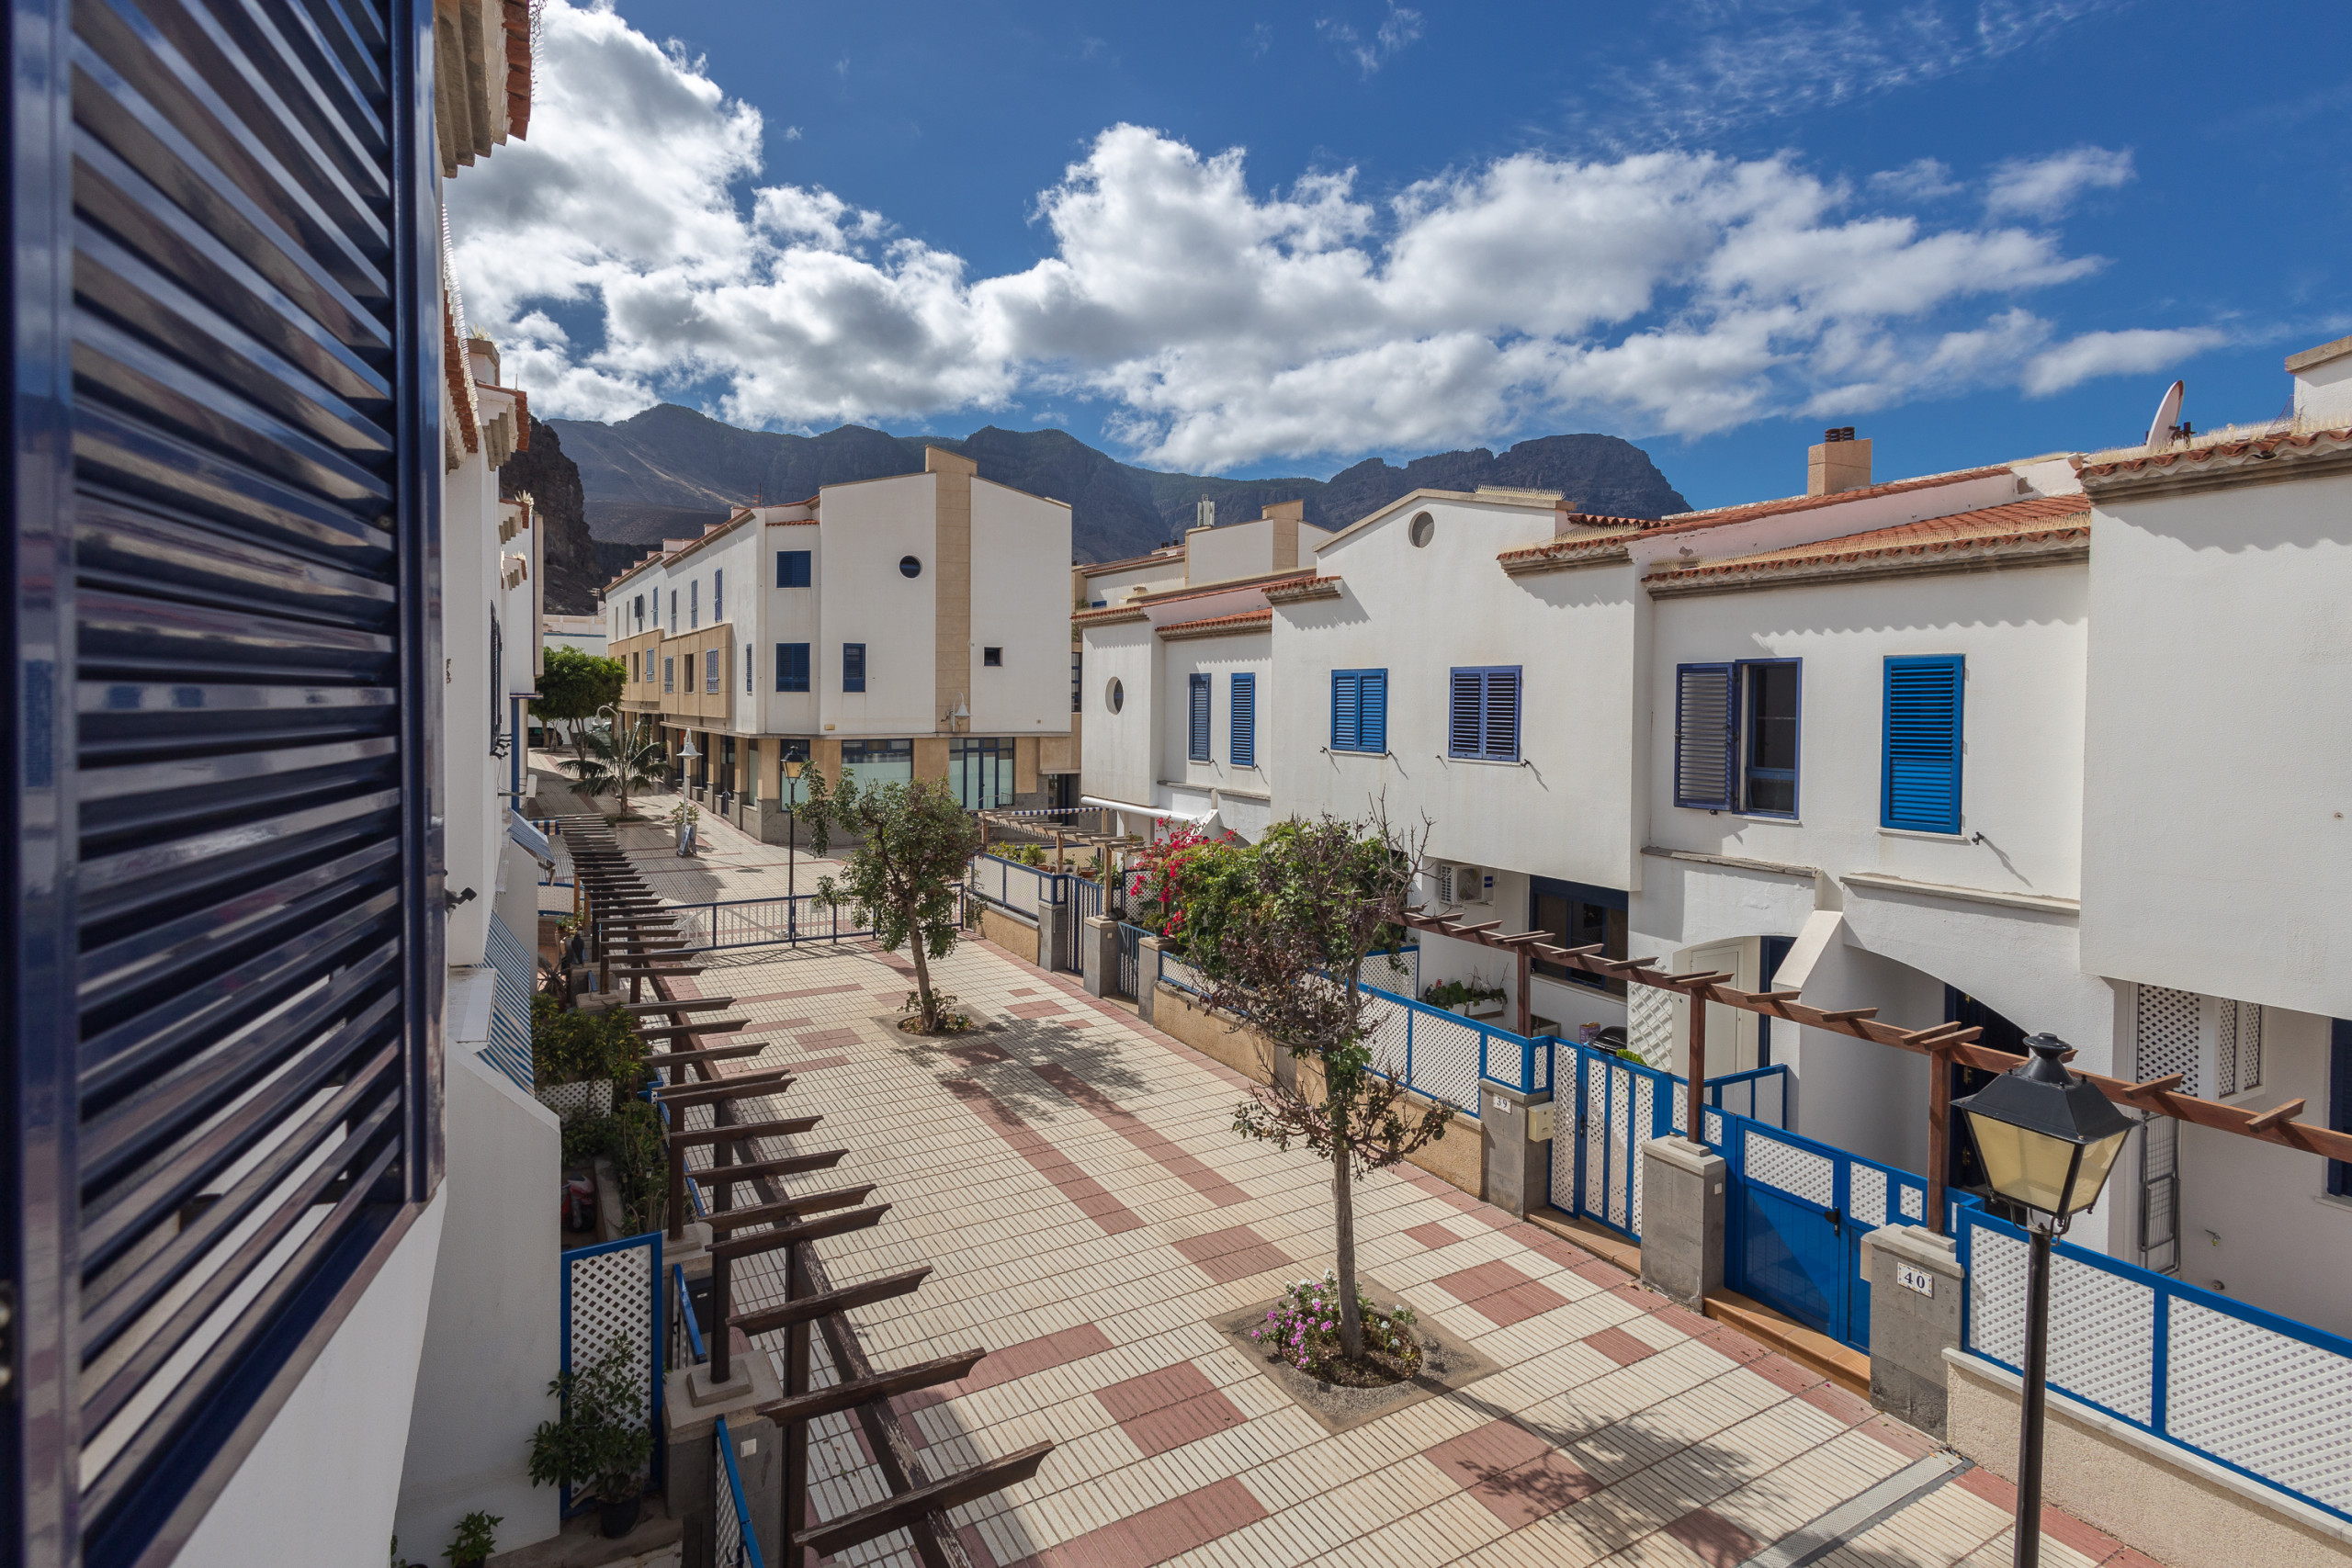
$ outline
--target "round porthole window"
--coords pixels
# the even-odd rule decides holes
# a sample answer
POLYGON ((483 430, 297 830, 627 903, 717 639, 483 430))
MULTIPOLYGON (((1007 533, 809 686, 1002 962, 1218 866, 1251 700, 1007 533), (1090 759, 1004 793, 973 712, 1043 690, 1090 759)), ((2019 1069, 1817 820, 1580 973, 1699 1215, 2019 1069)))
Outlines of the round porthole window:
POLYGON ((1120 680, 1114 677, 1108 682, 1105 691, 1105 701, 1108 711, 1115 715, 1121 711, 1124 702, 1124 688, 1120 680))
POLYGON ((1430 543, 1434 531, 1434 523, 1431 514, 1426 512, 1420 512, 1412 518, 1408 526, 1408 538, 1414 547, 1424 547, 1430 543))
POLYGON ((922 564, 918 558, 912 555, 902 557, 898 568, 906 578, 912 579, 919 577, 922 570, 922 564))

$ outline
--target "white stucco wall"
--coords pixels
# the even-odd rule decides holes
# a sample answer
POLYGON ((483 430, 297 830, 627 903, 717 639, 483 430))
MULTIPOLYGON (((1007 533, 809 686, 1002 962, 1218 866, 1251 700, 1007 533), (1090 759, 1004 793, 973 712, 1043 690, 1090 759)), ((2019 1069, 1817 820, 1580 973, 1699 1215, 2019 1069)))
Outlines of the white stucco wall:
POLYGON ((1137 589, 1157 592, 1182 588, 1186 582, 1186 558, 1181 554, 1145 565, 1088 577, 1089 604, 1099 601, 1109 606, 1121 604, 1137 589))
POLYGON ((756 709, 759 733, 807 736, 817 732, 821 694, 821 653, 826 642, 823 588, 827 575, 822 526, 808 524, 768 524, 760 528, 761 573, 754 624, 756 709), (780 693, 776 688, 776 645, 802 641, 810 645, 810 689, 804 693, 780 693), (777 588, 776 557, 786 551, 808 551, 810 556, 810 587, 777 588))
POLYGON ((449 1212, 442 1231, 401 1478, 398 1529, 413 1561, 435 1555, 462 1515, 480 1508, 502 1517, 497 1540, 503 1551, 553 1535, 559 1524, 557 1492, 530 1485, 527 1472, 529 1434, 553 1409, 545 1389, 559 1369, 560 1279, 554 1201, 561 1173, 560 1127, 555 1116, 479 1057, 475 1043, 452 1041, 446 1076, 447 1165, 443 1191, 449 1212))
POLYGON ((2352 883, 2352 802, 2344 718, 2352 712, 2352 478, 2323 478, 2100 503, 2090 573, 2084 940, 2084 963, 2106 975, 2336 1016, 2352 1016, 2352 919, 2345 916, 2345 888, 2352 883))
POLYGON ((1034 736, 1068 733, 1070 638, 1064 566, 1070 555, 1071 512, 1069 506, 976 478, 971 482, 971 544, 969 680, 971 722, 964 732, 978 736, 1034 736), (991 645, 1002 649, 1001 667, 986 667, 983 650, 991 645))
POLYGON ((1655 655, 1649 671, 1648 842, 1666 848, 1818 867, 1835 875, 1864 871, 1988 891, 2073 898, 2079 891, 2087 572, 2080 563, 2016 570, 1875 580, 1663 598, 1653 602, 1655 655), (1673 804, 1677 666, 1748 659, 1801 660, 1799 820, 1680 807, 1673 804), (1965 659, 1962 832, 1948 837, 1881 828, 1885 659, 1898 655, 1962 655, 1965 659))
POLYGON ((306 1568, 381 1568, 393 1533, 413 1389, 418 1371, 439 1243, 450 1200, 446 1185, 411 1226, 174 1561, 176 1568, 250 1568, 254 1564, 302 1564, 306 1568))
POLYGON ((1155 789, 1159 765, 1161 643, 1149 624, 1138 621, 1088 628, 1085 637, 1081 738, 1081 787, 1087 795, 1145 806, 1156 805, 1155 789), (1125 693, 1121 711, 1112 714, 1105 694, 1115 678, 1125 693))
MULTIPOLYGON (((447 932, 448 964, 479 964, 484 949, 504 818, 495 792, 506 787, 508 763, 490 756, 492 702, 489 624, 492 605, 504 597, 500 590, 497 477, 481 454, 471 454, 455 472, 445 474, 442 538, 443 744, 444 863, 449 894, 473 888, 477 897, 449 912, 447 932)), ((501 603, 502 637, 511 658, 526 661, 532 650, 529 629, 512 625, 501 603)), ((503 694, 497 701, 503 725, 512 717, 503 694)))
POLYGON ((1267 737, 1271 691, 1270 637, 1265 631, 1241 635, 1191 638, 1164 643, 1159 660, 1162 688, 1158 750, 1160 771, 1155 782, 1208 789, 1230 789, 1254 795, 1270 795, 1267 737), (1230 676, 1245 672, 1256 676, 1256 767, 1238 767, 1232 761, 1230 676), (1210 761, 1190 760, 1190 677, 1196 672, 1210 676, 1210 761))
POLYGON ((935 476, 926 473, 831 487, 822 492, 824 638, 811 652, 821 723, 838 739, 933 734, 944 706, 936 688, 933 633, 936 617, 935 476), (860 642, 866 646, 866 690, 861 694, 842 692, 842 645, 860 642), (902 577, 898 562, 910 553, 923 564, 922 576, 902 577))
POLYGON ((1628 886, 1634 850, 1628 777, 1634 723, 1634 581, 1624 564, 1512 579, 1496 562, 1498 551, 1551 538, 1552 510, 1492 502, 1430 501, 1347 535, 1317 554, 1317 570, 1340 576, 1341 597, 1278 605, 1273 619, 1272 709, 1261 720, 1273 774, 1281 781, 1277 814, 1363 816, 1382 800, 1395 824, 1431 819, 1430 856, 1621 888, 1628 886), (1521 754, 1532 766, 1447 760, 1448 674, 1454 666, 1513 664, 1522 667, 1521 754), (1331 672, 1359 667, 1388 670, 1387 758, 1329 751, 1331 672), (1432 513, 1436 531, 1427 548, 1409 544, 1408 517, 1425 509, 1432 513))

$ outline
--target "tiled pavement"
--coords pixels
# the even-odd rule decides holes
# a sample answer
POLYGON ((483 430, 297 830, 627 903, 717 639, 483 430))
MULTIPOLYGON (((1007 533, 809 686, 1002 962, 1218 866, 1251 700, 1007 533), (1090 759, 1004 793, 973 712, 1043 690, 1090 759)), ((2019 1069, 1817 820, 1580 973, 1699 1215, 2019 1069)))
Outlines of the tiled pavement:
MULTIPOLYGON (((827 1118, 798 1147, 850 1150, 823 1187, 874 1180, 892 1212, 875 1230, 823 1245, 837 1284, 926 1263, 936 1271, 918 1295, 854 1314, 870 1358, 881 1368, 979 1346, 992 1351, 968 1381, 901 1407, 938 1470, 954 1470, 1046 1437, 1058 1445, 1035 1480, 956 1514, 975 1563, 1083 1568, 1188 1564, 1672 1564, 1731 1568, 1935 1451, 1933 1443, 1793 1364, 1640 1288, 1610 1265, 1409 1168, 1358 1185, 1360 1258, 1375 1297, 1399 1296, 1475 1348, 1499 1370, 1471 1385, 1332 1436, 1208 1325, 1329 1264, 1329 1187, 1320 1163, 1237 1139, 1229 1126, 1243 1080, 1059 977, 969 941, 934 970, 985 1027, 951 1041, 911 1040, 889 1026, 909 984, 905 958, 852 945, 711 954, 699 991, 733 997, 771 1047, 730 1071, 798 1064, 803 1075, 779 1102, 827 1118)), ((1984 1471, 1967 1471, 1816 1558, 1826 1568, 1989 1567, 2010 1561, 2008 1489, 1984 1471)), ((839 1417, 822 1427, 818 1513, 831 1517, 883 1495, 860 1438, 839 1417)), ((2147 1561, 2053 1509, 2044 1516, 2043 1561, 2055 1568, 2141 1568, 2147 1561)), ((911 1562, 901 1537, 847 1555, 848 1562, 911 1562)), ((779 1292, 773 1275, 739 1283, 745 1305, 779 1292)))

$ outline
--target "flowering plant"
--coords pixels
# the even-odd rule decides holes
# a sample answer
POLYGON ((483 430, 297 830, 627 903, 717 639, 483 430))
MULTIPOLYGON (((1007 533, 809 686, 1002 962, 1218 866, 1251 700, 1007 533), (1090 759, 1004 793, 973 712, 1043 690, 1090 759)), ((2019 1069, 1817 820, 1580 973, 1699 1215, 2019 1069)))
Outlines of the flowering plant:
POLYGON ((1170 829, 1167 818, 1159 818, 1157 825, 1166 832, 1145 848, 1131 863, 1128 894, 1131 917, 1163 937, 1182 937, 1186 896, 1210 860, 1228 846, 1240 847, 1242 840, 1228 829, 1213 840, 1194 824, 1182 821, 1170 829))
MULTIPOLYGON (((1296 1280, 1268 1314, 1265 1324, 1250 1330, 1250 1339, 1272 1349, 1300 1370, 1317 1374, 1340 1355, 1340 1294, 1335 1273, 1328 1269, 1323 1279, 1296 1280)), ((1379 1350, 1409 1364, 1416 1353, 1410 1329, 1418 1320, 1409 1307, 1399 1302, 1387 1314, 1379 1314, 1360 1292, 1357 1299, 1367 1351, 1379 1350)))

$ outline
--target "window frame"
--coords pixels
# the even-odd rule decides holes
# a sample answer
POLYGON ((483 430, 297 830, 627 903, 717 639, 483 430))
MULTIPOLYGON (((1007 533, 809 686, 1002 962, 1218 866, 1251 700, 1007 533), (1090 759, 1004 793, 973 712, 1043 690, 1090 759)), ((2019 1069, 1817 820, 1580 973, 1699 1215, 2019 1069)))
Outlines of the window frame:
MULTIPOLYGON (((1608 952, 1610 944, 1626 947, 1630 935, 1630 895, 1623 891, 1531 874, 1528 892, 1528 928, 1549 931, 1538 919, 1539 899, 1548 897, 1561 899, 1568 908, 1569 931, 1557 933, 1564 945, 1578 946, 1576 909, 1578 905, 1600 910, 1605 957, 1626 957, 1626 953, 1608 952), (1612 936, 1609 930, 1611 914, 1617 915, 1620 930, 1612 936)), ((1547 964, 1539 958, 1533 962, 1533 972, 1555 982, 1570 984, 1621 998, 1625 995, 1627 982, 1561 965, 1547 964)))
POLYGON ((1882 679, 1882 770, 1879 824, 1882 829, 1959 837, 1965 822, 1965 710, 1966 655, 1958 654, 1888 655, 1883 658, 1882 679), (1895 755, 1894 692, 1897 670, 1922 671, 1937 669, 1951 671, 1951 721, 1949 757, 1951 778, 1951 809, 1948 817, 1939 815, 1930 821, 1919 817, 1898 821, 1895 807, 1895 755))
POLYGON ((1002 650, 1001 646, 983 646, 982 668, 1003 668, 1002 650))
POLYGON ((861 642, 843 642, 842 647, 842 689, 843 693, 865 694, 867 690, 867 644, 861 642))
POLYGON ((1210 674, 1196 671, 1188 675, 1188 737, 1187 761, 1208 763, 1213 761, 1213 683, 1210 674))
POLYGON ((1449 671, 1447 691, 1447 756, 1453 760, 1469 760, 1517 763, 1521 760, 1523 698, 1523 666, 1455 666, 1449 671), (1497 677, 1508 677, 1510 683, 1510 742, 1507 750, 1497 750, 1492 741, 1492 707, 1497 677), (1465 682, 1475 683, 1472 727, 1476 736, 1469 750, 1461 749, 1463 731, 1458 720, 1465 682))
POLYGON ((1388 671, 1386 667, 1334 670, 1331 673, 1331 700, 1329 750, 1365 755, 1387 755, 1388 749, 1385 733, 1388 671), (1364 721, 1367 706, 1364 698, 1364 684, 1367 680, 1377 682, 1377 745, 1364 745, 1364 721), (1348 726, 1343 730, 1341 719, 1341 691, 1347 690, 1350 702, 1348 726))
POLYGON ((776 670, 776 692, 786 694, 808 694, 811 688, 811 645, 806 642, 780 642, 775 645, 777 654, 776 670), (796 677, 792 668, 792 654, 797 650, 798 670, 796 677))
POLYGON ((713 648, 705 650, 704 695, 719 695, 723 690, 720 662, 720 649, 713 648))
POLYGON ((776 553, 776 588, 781 589, 808 588, 813 586, 813 556, 810 550, 780 549, 776 553))
MULTIPOLYGON (((2330 1021, 2328 1098, 2328 1126, 2336 1132, 2352 1133, 2352 1020, 2334 1019, 2330 1021)), ((2352 1199, 2352 1162, 2331 1160, 2327 1162, 2326 1190, 2332 1196, 2352 1199)))
POLYGON ((725 619, 723 605, 723 569, 715 568, 713 575, 713 614, 714 625, 722 624, 725 619))
POLYGON ((663 690, 665 694, 675 694, 675 655, 663 655, 662 666, 663 690))
POLYGON ((699 580, 690 580, 688 586, 688 630, 699 629, 699 580))
POLYGON ((1802 808, 1804 659, 1800 656, 1741 660, 1685 661, 1674 666, 1676 694, 1670 773, 1675 807, 1785 821, 1800 820, 1802 808), (1784 666, 1796 670, 1796 705, 1792 719, 1796 727, 1796 764, 1788 770, 1792 805, 1786 811, 1757 807, 1752 787, 1756 775, 1753 755, 1756 730, 1751 719, 1757 684, 1752 676, 1759 670, 1784 666), (1724 762, 1722 795, 1716 797, 1686 793, 1685 747, 1690 737, 1691 680, 1718 675, 1725 682, 1724 762))
POLYGON ((1228 754, 1231 766, 1255 769, 1255 671, 1235 671, 1228 676, 1228 754))

